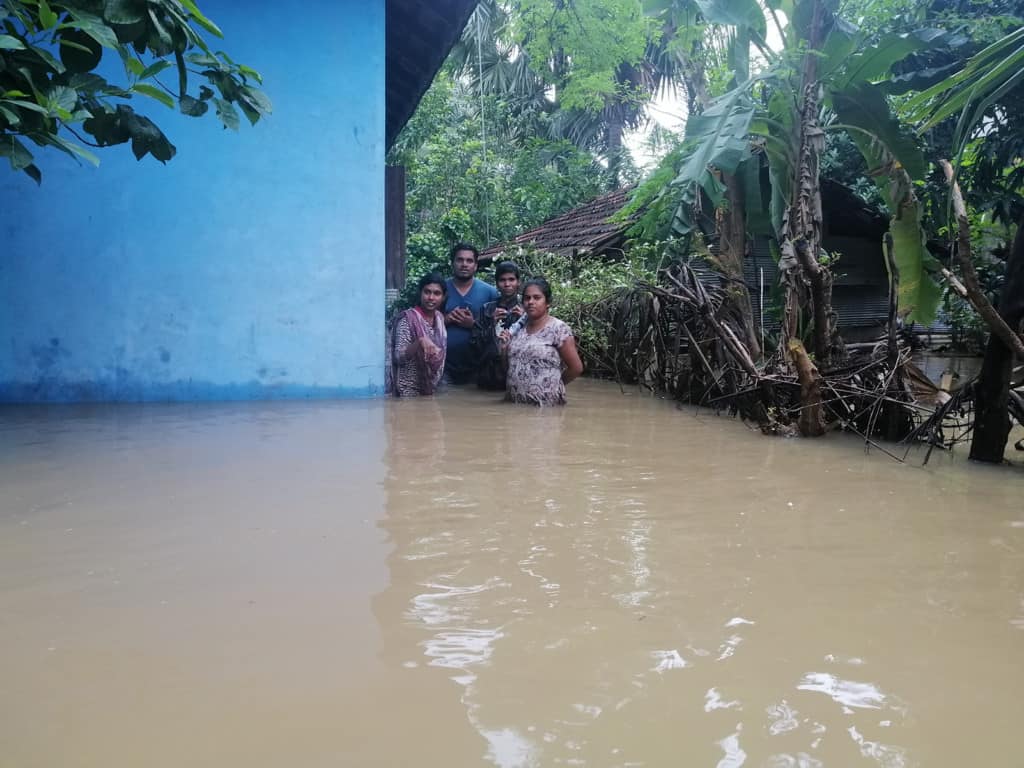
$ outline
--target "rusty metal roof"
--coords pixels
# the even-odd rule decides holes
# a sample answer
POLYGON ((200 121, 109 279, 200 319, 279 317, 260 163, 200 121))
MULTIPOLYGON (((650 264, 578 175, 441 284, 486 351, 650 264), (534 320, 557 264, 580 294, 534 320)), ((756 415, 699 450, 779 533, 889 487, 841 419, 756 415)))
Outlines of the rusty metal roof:
POLYGON ((385 62, 386 84, 386 145, 389 149, 401 130, 412 115, 462 31, 477 4, 477 0, 386 0, 386 57, 385 62))
POLYGON ((567 254, 575 250, 594 254, 607 249, 621 246, 625 231, 633 221, 609 221, 627 202, 630 189, 619 189, 599 196, 567 212, 546 221, 540 225, 517 236, 511 242, 490 247, 481 253, 481 259, 491 259, 516 246, 531 247, 544 251, 567 254))

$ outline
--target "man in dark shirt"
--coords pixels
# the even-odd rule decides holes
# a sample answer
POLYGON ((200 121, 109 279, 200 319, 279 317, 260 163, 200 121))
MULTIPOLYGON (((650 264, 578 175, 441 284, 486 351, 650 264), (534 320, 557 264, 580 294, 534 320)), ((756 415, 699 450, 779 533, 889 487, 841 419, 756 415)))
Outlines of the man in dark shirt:
POLYGON ((445 377, 451 384, 466 384, 474 379, 478 362, 471 345, 472 332, 484 304, 498 298, 498 292, 494 287, 475 278, 477 270, 478 252, 474 246, 460 242, 451 249, 450 256, 453 277, 446 281, 447 294, 444 309, 447 331, 447 350, 445 368, 445 377))
POLYGON ((501 331, 509 328, 524 315, 524 309, 519 299, 520 271, 515 262, 505 261, 498 265, 495 272, 495 279, 499 295, 496 300, 488 302, 483 306, 480 319, 474 326, 473 335, 473 346, 480 362, 477 374, 477 384, 480 388, 490 390, 505 390, 505 369, 497 345, 497 336, 501 331))

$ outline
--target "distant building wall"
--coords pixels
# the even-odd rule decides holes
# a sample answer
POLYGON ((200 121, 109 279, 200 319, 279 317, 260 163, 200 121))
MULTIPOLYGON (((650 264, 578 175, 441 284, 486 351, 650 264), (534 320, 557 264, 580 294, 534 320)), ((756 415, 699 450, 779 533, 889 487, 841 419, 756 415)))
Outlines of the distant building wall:
POLYGON ((298 3, 205 0, 201 5, 226 33, 216 46, 261 72, 275 114, 251 128, 245 121, 238 133, 223 130, 212 114, 197 120, 138 96, 134 106, 157 121, 179 152, 165 167, 149 156, 137 163, 128 145, 98 150, 101 167, 80 166, 50 149, 35 152, 44 177, 41 188, 24 175, 0 168, 0 401, 183 400, 376 395, 383 388, 384 208, 384 0, 314 0, 298 3))

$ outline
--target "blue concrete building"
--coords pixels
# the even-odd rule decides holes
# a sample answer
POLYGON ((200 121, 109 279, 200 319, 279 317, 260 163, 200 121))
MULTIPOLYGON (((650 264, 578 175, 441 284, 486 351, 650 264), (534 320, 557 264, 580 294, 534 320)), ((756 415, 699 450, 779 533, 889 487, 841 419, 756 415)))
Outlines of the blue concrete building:
POLYGON ((148 157, 138 163, 126 145, 100 150, 101 167, 82 166, 54 151, 35 153, 44 178, 40 187, 23 174, 0 170, 0 402, 132 401, 367 396, 382 392, 384 375, 385 151, 416 106, 476 3, 465 0, 311 0, 307 3, 206 0, 201 5, 226 33, 223 45, 233 57, 260 70, 275 113, 255 127, 225 132, 213 117, 193 120, 154 104, 147 109, 178 149, 177 156, 165 166, 148 157))

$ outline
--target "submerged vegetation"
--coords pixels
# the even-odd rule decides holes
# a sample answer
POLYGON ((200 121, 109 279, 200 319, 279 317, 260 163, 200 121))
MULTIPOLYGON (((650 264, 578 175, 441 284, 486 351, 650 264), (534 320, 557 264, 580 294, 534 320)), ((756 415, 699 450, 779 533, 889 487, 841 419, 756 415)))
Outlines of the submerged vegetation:
POLYGON ((729 408, 771 431, 819 435, 836 426, 856 431, 869 440, 924 440, 944 446, 971 435, 973 459, 1001 461, 1012 415, 1023 416, 1018 364, 1024 357, 1024 246, 1019 227, 1024 210, 1024 46, 1024 4, 1012 0, 982 6, 963 0, 855 2, 840 5, 828 0, 620 0, 484 0, 391 158, 409 168, 409 264, 427 266, 456 238, 498 243, 604 190, 639 182, 627 210, 631 248, 622 260, 592 259, 571 270, 557 256, 524 255, 530 272, 545 271, 565 289, 561 313, 578 331, 590 373, 646 385, 685 400, 729 408), (826 252, 822 181, 827 177, 876 207, 888 228, 877 247, 888 277, 889 309, 883 334, 848 344, 833 302, 833 284, 843 277, 843 254, 826 252), (983 373, 954 393, 940 392, 912 367, 913 328, 931 325, 940 316, 956 340, 985 346, 983 373), (688 115, 682 134, 656 130, 661 159, 642 175, 634 168, 627 148, 629 133, 649 123, 652 99, 674 94, 688 115), (755 242, 768 242, 780 275, 769 320, 755 314, 744 269, 755 242), (944 428, 954 410, 959 414, 955 434, 944 428))

